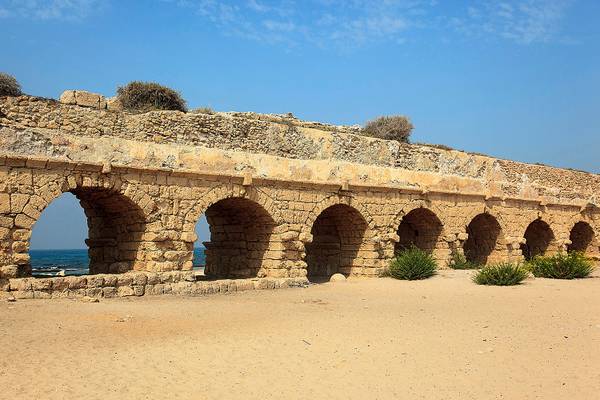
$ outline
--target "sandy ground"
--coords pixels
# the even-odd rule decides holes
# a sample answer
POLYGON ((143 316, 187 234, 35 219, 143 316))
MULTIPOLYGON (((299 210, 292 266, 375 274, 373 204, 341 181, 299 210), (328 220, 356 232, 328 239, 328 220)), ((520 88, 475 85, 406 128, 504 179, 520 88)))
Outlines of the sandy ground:
POLYGON ((0 302, 0 398, 5 399, 464 399, 600 399, 600 278, 576 281, 530 280, 518 288, 480 287, 470 282, 468 271, 449 271, 422 282, 404 282, 387 279, 356 280, 343 283, 315 285, 309 288, 251 292, 195 298, 157 297, 106 300, 94 304, 71 300, 22 300, 15 303, 0 302))

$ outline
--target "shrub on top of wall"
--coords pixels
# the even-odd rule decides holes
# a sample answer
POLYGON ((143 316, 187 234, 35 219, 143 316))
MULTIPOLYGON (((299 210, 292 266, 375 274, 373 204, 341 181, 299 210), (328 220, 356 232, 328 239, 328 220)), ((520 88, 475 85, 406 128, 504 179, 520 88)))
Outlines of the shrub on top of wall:
POLYGON ((503 263, 493 264, 484 267, 476 273, 473 279, 474 282, 481 285, 509 286, 516 285, 523 281, 529 274, 528 270, 521 264, 505 262, 503 263))
POLYGON ((551 256, 537 256, 528 262, 527 266, 535 277, 540 277, 558 279, 567 279, 586 278, 594 270, 593 261, 580 252, 571 252, 569 253, 561 253, 551 256))
POLYGON ((20 85, 16 79, 11 75, 4 73, 0 72, 0 96, 20 96, 22 93, 20 85))
POLYGON ((125 110, 135 112, 146 112, 156 110, 175 110, 185 112, 187 111, 186 102, 177 91, 153 82, 147 82, 133 81, 124 86, 117 89, 117 98, 125 110))
POLYGON ((427 278, 435 275, 437 267, 436 261, 433 259, 432 255, 414 246, 397 254, 395 258, 391 261, 388 272, 388 275, 396 279, 409 280, 418 280, 427 278))
POLYGON ((479 269, 483 267, 476 263, 467 260, 466 256, 460 253, 456 252, 452 252, 450 261, 448 263, 448 267, 452 269, 459 270, 464 270, 479 269))
POLYGON ((401 115, 396 115, 392 116, 382 116, 368 122, 361 132, 366 136, 389 140, 394 140, 407 143, 409 141, 409 137, 414 127, 409 118, 401 115))

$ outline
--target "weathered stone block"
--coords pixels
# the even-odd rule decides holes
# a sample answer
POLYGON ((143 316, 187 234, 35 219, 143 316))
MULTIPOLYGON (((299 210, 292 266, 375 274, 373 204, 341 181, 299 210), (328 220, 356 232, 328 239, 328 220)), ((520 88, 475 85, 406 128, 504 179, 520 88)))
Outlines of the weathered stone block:
POLYGON ((172 284, 170 283, 166 283, 164 284, 163 285, 163 293, 166 294, 172 294, 172 284))
POLYGON ((70 289, 66 292, 69 294, 67 294, 69 298, 80 298, 86 296, 86 290, 88 290, 84 288, 80 288, 78 289, 70 289))
POLYGON ((45 291, 40 291, 37 290, 33 291, 33 298, 38 299, 49 299, 53 296, 51 296, 51 292, 45 291))
POLYGON ((180 239, 184 242, 190 243, 194 243, 197 239, 197 236, 195 232, 184 232, 179 236, 181 236, 180 239))
POLYGON ((66 278, 57 277, 52 279, 53 281, 52 283, 53 291, 63 291, 68 289, 69 287, 69 280, 70 279, 66 278))
POLYGON ((165 285, 163 284, 157 283, 159 284, 149 285, 147 288, 149 293, 153 295, 160 295, 164 294, 164 289, 165 285))
POLYGON ((161 284, 162 283, 170 283, 174 282, 174 274, 169 272, 167 272, 159 274, 161 284))
POLYGON ((18 279, 11 279, 9 280, 10 290, 13 291, 29 291, 33 290, 32 286, 32 282, 35 278, 22 278, 18 279))
POLYGON ((238 280, 237 282, 236 280, 237 290, 238 291, 243 291, 250 290, 254 290, 254 282, 251 280, 238 280))
POLYGON ((31 235, 31 230, 27 229, 16 229, 15 231, 14 229, 12 236, 14 241, 26 241, 30 239, 31 235))
POLYGON ((115 275, 111 275, 105 274, 106 275, 102 275, 103 281, 103 286, 106 287, 116 287, 117 285, 117 278, 119 278, 115 275))
POLYGON ((68 282, 68 288, 71 290, 85 289, 87 285, 87 278, 85 277, 81 277, 73 276, 71 277, 66 277, 64 280, 68 282))
POLYGON ((29 264, 30 260, 30 258, 29 254, 25 253, 16 253, 12 255, 13 262, 20 266, 29 264))
POLYGON ((53 285, 53 279, 49 278, 45 279, 35 279, 31 280, 31 286, 33 290, 38 291, 43 291, 52 289, 53 285))
POLYGON ((141 285, 137 285, 133 286, 133 292, 135 296, 143 296, 145 292, 145 286, 141 285))
POLYGON ((17 278, 19 269, 17 265, 3 265, 5 266, 0 266, 0 278, 6 279, 13 278, 17 278))
POLYGON ((86 291, 86 296, 92 297, 95 298, 99 298, 103 296, 103 288, 99 287, 91 287, 93 288, 88 288, 86 291))
POLYGON ((61 103, 101 109, 105 109, 107 105, 105 97, 101 95, 85 91, 77 90, 68 90, 63 92, 59 99, 61 103))
POLYGON ((28 202, 30 197, 31 196, 27 194, 23 194, 15 193, 10 196, 10 212, 15 213, 21 213, 28 202))
POLYGON ((11 211, 10 202, 10 198, 9 194, 5 193, 0 193, 0 213, 8 213, 11 211))
POLYGON ((34 297, 34 293, 32 290, 29 290, 25 291, 15 291, 10 293, 17 299, 33 299, 34 297))
POLYGON ((147 285, 155 285, 159 283, 160 283, 160 279, 158 273, 148 272, 146 273, 147 281, 147 285))
POLYGON ((105 287, 102 289, 103 297, 106 298, 110 298, 117 297, 118 291, 117 293, 117 289, 114 287, 105 287))
POLYGON ((12 228, 14 225, 14 220, 12 217, 2 216, 0 214, 0 227, 7 228, 12 228))
POLYGON ((102 276, 98 275, 92 275, 87 277, 87 286, 91 288, 99 288, 103 286, 104 284, 104 279, 102 276))
POLYGON ((112 111, 122 111, 123 109, 121 102, 116 98, 118 97, 111 97, 106 99, 106 103, 107 109, 111 110, 112 111))
POLYGON ((131 286, 133 283, 133 275, 131 274, 123 274, 117 276, 117 285, 118 287, 127 286, 131 286))
POLYGON ((130 286, 119 286, 117 289, 117 296, 120 297, 124 297, 135 296, 135 292, 133 288, 130 286))
POLYGON ((12 248, 13 252, 19 253, 23 253, 28 251, 28 242, 22 241, 15 241, 14 243, 13 241, 12 248))
POLYGON ((74 90, 67 90, 63 92, 59 98, 59 101, 64 104, 69 104, 73 105, 77 104, 74 90))
POLYGON ((60 298, 65 299, 63 298, 68 298, 68 290, 58 290, 54 289, 51 293, 51 297, 54 298, 60 298))
POLYGON ((16 216, 15 221, 15 226, 16 226, 20 228, 31 228, 35 222, 36 221, 32 218, 24 214, 20 214, 16 216))

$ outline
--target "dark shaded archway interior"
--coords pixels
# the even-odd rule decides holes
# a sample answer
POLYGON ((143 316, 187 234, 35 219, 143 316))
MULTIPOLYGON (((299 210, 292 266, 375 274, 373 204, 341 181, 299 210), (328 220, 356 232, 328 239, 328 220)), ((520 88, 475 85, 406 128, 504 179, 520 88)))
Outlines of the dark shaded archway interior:
POLYGON ((411 211, 404 216, 397 231, 400 240, 395 244, 395 252, 397 253, 413 246, 415 246, 422 250, 433 253, 437 245, 438 240, 443 228, 442 224, 438 217, 431 211, 425 208, 419 208, 411 211))
POLYGON ((495 249, 501 232, 501 227, 496 218, 489 214, 483 213, 474 217, 467 227, 468 238, 465 242, 463 247, 466 259, 471 262, 482 265, 487 263, 489 257, 495 249))
POLYGON ((554 239, 554 235, 549 225, 545 222, 539 219, 537 219, 530 224, 527 228, 524 235, 525 243, 520 245, 523 256, 526 260, 530 260, 536 256, 540 256, 544 255, 550 246, 554 239))
POLYGON ((311 233, 313 237, 312 242, 306 244, 307 277, 312 281, 325 280, 337 272, 348 275, 362 244, 368 225, 366 221, 357 210, 347 205, 333 205, 322 212, 315 221, 312 227, 311 233))
POLYGON ((245 278, 256 277, 263 264, 263 259, 270 245, 271 237, 275 224, 274 220, 263 207, 253 201, 242 198, 228 198, 217 202, 208 208, 205 213, 210 231, 210 242, 204 242, 206 258, 205 275, 209 278, 217 279, 230 278, 245 278))
POLYGON ((594 240, 594 232, 592 227, 586 222, 580 221, 575 224, 570 233, 570 238, 571 244, 568 245, 568 252, 575 251, 585 253, 589 251, 592 244, 594 240))

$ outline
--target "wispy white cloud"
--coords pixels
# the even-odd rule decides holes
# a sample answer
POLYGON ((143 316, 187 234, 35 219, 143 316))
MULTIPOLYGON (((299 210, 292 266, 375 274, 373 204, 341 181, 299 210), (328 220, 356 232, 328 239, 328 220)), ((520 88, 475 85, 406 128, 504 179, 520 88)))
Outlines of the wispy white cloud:
POLYGON ((102 5, 101 0, 0 0, 0 17, 6 18, 15 17, 45 20, 79 20, 89 16, 99 9, 102 5))
MULTIPOLYGON (((219 29, 222 33, 271 44, 280 43, 290 47, 308 43, 322 47, 357 47, 376 42, 400 44, 415 40, 418 33, 430 31, 444 31, 443 41, 449 41, 457 34, 473 38, 490 37, 513 42, 524 45, 561 39, 561 22, 574 0, 468 0, 466 4, 458 6, 435 0, 160 0, 185 8, 219 29)), ((81 20, 94 15, 109 0, 0 0, 0 18, 24 18, 46 20, 81 20)), ((116 6, 119 0, 112 0, 116 6)))
POLYGON ((416 26, 416 20, 427 14, 428 9, 436 4, 430 0, 306 0, 301 2, 290 0, 251 0, 241 1, 227 0, 223 1, 207 0, 169 0, 181 6, 193 10, 200 16, 213 23, 226 34, 237 35, 265 42, 283 42, 292 46, 307 42, 319 45, 355 46, 378 40, 387 39, 403 40, 402 33, 416 26))
POLYGON ((494 37, 522 44, 545 42, 555 39, 560 30, 560 23, 572 0, 473 0, 459 9, 449 10, 449 6, 436 0, 305 0, 301 1, 285 0, 163 0, 172 2, 192 10, 215 25, 223 32, 229 35, 236 35, 268 43, 285 43, 292 46, 307 42, 323 46, 334 46, 354 47, 377 41, 386 41, 392 43, 405 43, 415 32, 431 29, 441 29, 470 36, 481 36, 494 37))
POLYGON ((506 0, 502 1, 488 1, 468 7, 465 15, 453 18, 451 21, 454 27, 460 31, 472 35, 490 35, 513 41, 522 44, 530 44, 538 42, 548 42, 554 40, 560 32, 561 22, 572 3, 572 0, 506 0))

